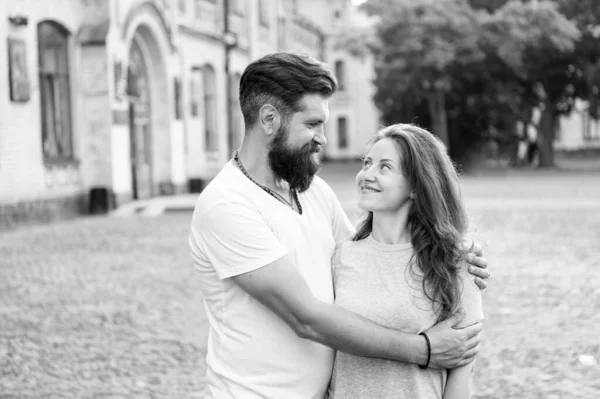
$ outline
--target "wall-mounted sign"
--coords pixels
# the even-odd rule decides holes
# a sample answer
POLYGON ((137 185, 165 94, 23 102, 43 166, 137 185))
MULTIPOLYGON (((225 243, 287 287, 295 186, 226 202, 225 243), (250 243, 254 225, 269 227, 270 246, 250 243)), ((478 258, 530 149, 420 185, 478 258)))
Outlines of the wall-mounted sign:
POLYGON ((27 63, 25 42, 22 40, 10 38, 8 40, 9 83, 10 91, 10 100, 16 102, 27 102, 30 98, 30 84, 27 71, 27 63))

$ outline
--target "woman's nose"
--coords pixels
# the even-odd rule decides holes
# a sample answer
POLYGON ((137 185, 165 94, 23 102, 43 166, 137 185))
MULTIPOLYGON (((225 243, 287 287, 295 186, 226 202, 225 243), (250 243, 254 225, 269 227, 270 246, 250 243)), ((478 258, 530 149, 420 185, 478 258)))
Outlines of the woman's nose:
POLYGON ((375 178, 374 168, 373 167, 369 167, 363 171, 363 180, 369 181, 373 181, 375 178))

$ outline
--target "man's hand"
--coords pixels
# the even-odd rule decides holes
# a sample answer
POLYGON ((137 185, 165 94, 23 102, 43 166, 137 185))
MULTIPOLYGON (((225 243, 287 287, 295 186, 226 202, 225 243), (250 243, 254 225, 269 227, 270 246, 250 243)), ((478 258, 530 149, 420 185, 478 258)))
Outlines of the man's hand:
POLYGON ((451 317, 437 324, 426 332, 431 344, 431 352, 430 367, 434 368, 445 369, 460 367, 470 363, 479 352, 479 346, 481 339, 479 335, 482 329, 482 323, 480 322, 468 327, 461 329, 455 329, 452 327, 458 325, 465 316, 464 310, 460 309, 451 317))
POLYGON ((487 288, 487 283, 485 280, 490 278, 491 274, 489 271, 485 270, 487 268, 488 264, 487 260, 483 258, 483 245, 478 242, 474 241, 470 244, 465 243, 465 247, 469 249, 469 253, 466 258, 466 260, 469 264, 468 271, 475 276, 474 280, 477 286, 482 290, 487 288))

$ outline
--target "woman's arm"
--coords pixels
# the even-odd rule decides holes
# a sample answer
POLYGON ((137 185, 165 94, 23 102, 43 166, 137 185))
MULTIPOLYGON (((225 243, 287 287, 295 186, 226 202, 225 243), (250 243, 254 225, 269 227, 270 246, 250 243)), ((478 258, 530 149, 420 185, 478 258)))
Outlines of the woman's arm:
POLYGON ((447 381, 443 397, 443 399, 470 399, 473 393, 472 384, 472 377, 475 361, 472 362, 460 367, 448 370, 448 374, 447 381))

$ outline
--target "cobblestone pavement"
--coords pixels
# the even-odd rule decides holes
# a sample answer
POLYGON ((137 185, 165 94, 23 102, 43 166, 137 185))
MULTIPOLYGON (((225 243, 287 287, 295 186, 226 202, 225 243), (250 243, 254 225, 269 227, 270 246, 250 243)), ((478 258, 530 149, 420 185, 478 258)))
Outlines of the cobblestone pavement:
MULTIPOLYGON (((187 246, 190 213, 172 213, 161 216, 117 218, 93 217, 0 233, 0 398, 201 398, 204 381, 207 324, 187 246)), ((576 399, 600 399, 600 210, 591 208, 577 209, 568 205, 555 209, 475 206, 469 207, 477 237, 488 244, 486 255, 492 266, 493 278, 484 294, 485 322, 484 342, 476 370, 477 398, 576 399)), ((335 181, 350 181, 353 167, 350 172, 325 173, 326 180, 336 179, 333 184, 340 197, 347 198, 352 188, 335 181)), ((479 182, 472 180, 471 193, 487 193, 489 188, 477 190, 478 185, 502 190, 485 177, 479 182)), ((539 192, 552 193, 552 187, 541 184, 539 192)), ((590 194, 597 188, 592 187, 577 196, 590 194)))
POLYGON ((204 365, 207 325, 187 249, 188 213, 155 218, 89 218, 8 232, 0 237, 0 398, 199 398, 203 389, 204 365))

